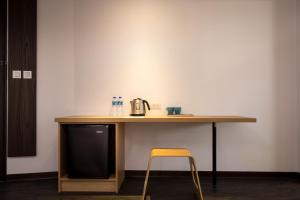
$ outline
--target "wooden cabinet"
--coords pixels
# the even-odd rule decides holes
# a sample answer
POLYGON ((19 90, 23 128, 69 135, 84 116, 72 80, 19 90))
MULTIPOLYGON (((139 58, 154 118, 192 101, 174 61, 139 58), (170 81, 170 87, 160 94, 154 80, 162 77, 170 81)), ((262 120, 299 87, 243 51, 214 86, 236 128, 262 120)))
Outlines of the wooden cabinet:
MULTIPOLYGON (((59 137, 58 148, 59 155, 58 160, 58 191, 61 192, 113 192, 118 193, 120 187, 124 179, 124 170, 125 166, 124 153, 124 123, 106 123, 109 124, 114 124, 115 129, 113 133, 114 134, 114 141, 110 145, 115 149, 111 152, 114 152, 114 164, 113 171, 108 179, 86 179, 68 178, 68 169, 67 165, 68 155, 66 148, 67 142, 66 131, 65 133, 64 123, 59 124, 59 125, 58 139, 59 137)), ((78 123, 74 122, 73 125, 78 123)), ((83 122, 78 124, 84 124, 83 122)), ((86 124, 91 124, 90 122, 86 124)))
POLYGON ((37 16, 37 0, 9 0, 8 8, 9 12, 8 31, 8 157, 32 156, 36 156, 36 56, 37 16), (22 78, 12 78, 13 71, 21 71, 22 78), (23 76, 26 72, 31 73, 32 78, 27 79, 23 76))

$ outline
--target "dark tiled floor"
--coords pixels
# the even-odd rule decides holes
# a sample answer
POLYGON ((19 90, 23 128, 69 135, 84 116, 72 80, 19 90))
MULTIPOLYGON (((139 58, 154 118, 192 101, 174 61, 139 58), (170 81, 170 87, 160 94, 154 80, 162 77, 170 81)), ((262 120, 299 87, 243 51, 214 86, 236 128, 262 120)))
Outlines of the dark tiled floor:
MULTIPOLYGON (((278 178, 244 178, 219 178, 217 189, 213 190, 211 186, 211 179, 207 177, 202 177, 201 179, 205 200, 286 200, 300 200, 300 179, 292 178, 286 178, 282 177, 278 178)), ((0 200, 35 200, 50 196, 57 197, 53 199, 62 200, 65 195, 57 195, 57 184, 56 180, 40 180, 38 181, 30 181, 18 182, 0 183, 0 200)), ((182 177, 166 178, 158 177, 150 179, 150 186, 149 191, 152 200, 193 200, 197 198, 193 192, 193 186, 190 177, 182 177)), ((122 187, 120 193, 124 195, 137 195, 141 193, 143 184, 143 178, 127 178, 122 187)))

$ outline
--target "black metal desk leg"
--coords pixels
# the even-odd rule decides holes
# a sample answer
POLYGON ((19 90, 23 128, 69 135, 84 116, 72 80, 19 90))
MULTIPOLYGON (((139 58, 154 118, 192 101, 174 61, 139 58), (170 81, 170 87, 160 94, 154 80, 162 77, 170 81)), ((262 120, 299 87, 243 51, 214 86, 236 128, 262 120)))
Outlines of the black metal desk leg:
POLYGON ((216 187, 217 179, 217 151, 216 153, 217 149, 217 137, 216 139, 217 130, 215 122, 213 122, 212 125, 212 155, 212 180, 214 189, 216 187))

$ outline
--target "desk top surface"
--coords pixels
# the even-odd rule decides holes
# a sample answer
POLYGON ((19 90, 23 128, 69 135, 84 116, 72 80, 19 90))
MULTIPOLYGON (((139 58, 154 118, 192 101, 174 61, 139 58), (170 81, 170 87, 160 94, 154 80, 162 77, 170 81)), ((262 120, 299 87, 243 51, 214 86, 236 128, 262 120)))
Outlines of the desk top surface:
POLYGON ((256 118, 230 115, 226 116, 227 115, 210 115, 204 116, 189 115, 167 116, 145 116, 141 117, 125 116, 89 116, 79 115, 77 116, 71 116, 61 117, 55 118, 55 122, 62 123, 119 123, 123 122, 130 123, 146 123, 150 122, 161 123, 205 123, 222 122, 256 122, 256 118))

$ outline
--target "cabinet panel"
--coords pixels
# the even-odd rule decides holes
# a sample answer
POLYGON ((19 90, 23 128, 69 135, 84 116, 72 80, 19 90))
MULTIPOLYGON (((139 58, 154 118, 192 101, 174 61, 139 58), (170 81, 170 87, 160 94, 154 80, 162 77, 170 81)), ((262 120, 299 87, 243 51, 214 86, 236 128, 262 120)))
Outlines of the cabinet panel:
POLYGON ((6 0, 0 0, 0 180, 4 180, 6 175, 6 135, 5 131, 6 115, 6 111, 5 113, 6 108, 5 104, 6 98, 6 91, 5 86, 6 86, 5 82, 6 72, 5 68, 6 68, 5 62, 6 60, 6 11, 6 0))
POLYGON ((68 134, 69 134, 67 126, 72 125, 91 125, 91 124, 95 125, 99 123, 87 122, 89 123, 81 122, 73 122, 65 124, 59 124, 58 137, 58 191, 61 192, 114 192, 118 193, 121 185, 124 179, 125 156, 124 153, 124 123, 100 123, 99 125, 110 125, 109 138, 109 156, 110 174, 109 178, 74 178, 70 178, 68 174, 69 172, 68 166, 69 156, 70 151, 68 151, 69 140, 68 134))
POLYGON ((36 0, 9 0, 8 45, 8 157, 31 156, 36 155, 36 26, 37 4, 36 0), (32 71, 32 79, 16 79, 12 78, 13 70, 28 71, 32 71))

